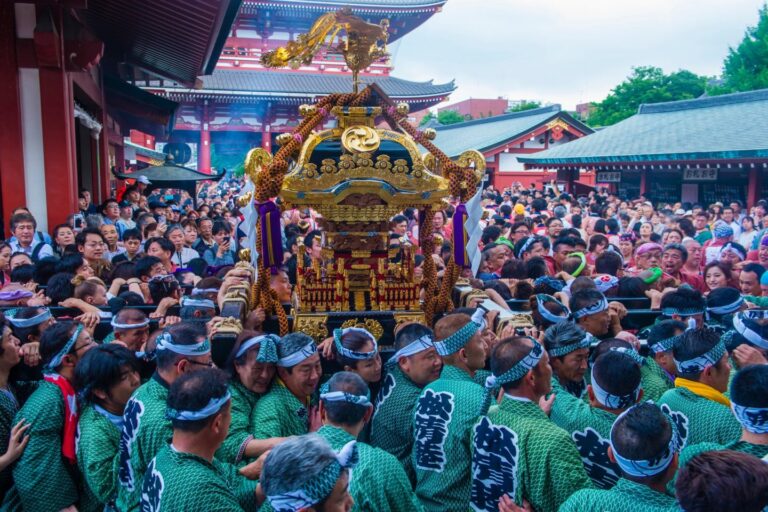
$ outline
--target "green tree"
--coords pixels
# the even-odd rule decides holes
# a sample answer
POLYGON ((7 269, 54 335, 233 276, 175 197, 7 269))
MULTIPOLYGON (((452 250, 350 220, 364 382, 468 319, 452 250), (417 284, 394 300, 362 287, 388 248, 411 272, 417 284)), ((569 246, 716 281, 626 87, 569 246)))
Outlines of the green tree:
POLYGON ((455 111, 449 110, 444 110, 439 112, 438 113, 437 120, 443 125, 447 125, 459 123, 463 122, 467 120, 471 119, 471 115, 468 119, 455 111))
POLYGON ((712 89, 712 93, 747 91, 764 88, 768 88, 768 6, 764 5, 759 12, 758 24, 753 27, 748 27, 743 39, 736 49, 730 48, 723 67, 723 83, 721 87, 712 89))
POLYGON ((431 110, 421 119, 419 126, 423 126, 424 125, 433 119, 436 119, 436 117, 431 110))
POLYGON ((704 93, 707 81, 706 77, 699 76, 687 70, 680 70, 666 75, 661 68, 649 66, 634 67, 632 74, 624 81, 615 87, 603 101, 596 104, 596 108, 589 118, 590 124, 596 126, 605 126, 617 123, 635 114, 640 104, 690 99, 698 97, 704 93))
POLYGON ((541 103, 537 101, 523 101, 523 102, 509 109, 508 112, 512 113, 513 112, 517 112, 535 109, 541 107, 541 103))

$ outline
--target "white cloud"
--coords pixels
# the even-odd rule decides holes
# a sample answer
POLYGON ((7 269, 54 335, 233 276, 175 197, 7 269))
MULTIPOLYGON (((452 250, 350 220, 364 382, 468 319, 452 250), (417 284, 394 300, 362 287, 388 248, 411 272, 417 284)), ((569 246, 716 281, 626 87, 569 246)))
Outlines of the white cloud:
POLYGON ((718 75, 729 46, 737 46, 748 26, 756 24, 762 0, 650 0, 636 1, 618 0, 449 0, 443 10, 393 46, 394 76, 420 81, 432 79, 439 83, 455 79, 459 88, 452 96, 452 102, 472 97, 506 97, 510 99, 535 99, 560 103, 569 110, 582 101, 599 101, 631 72, 633 66, 652 65, 661 67, 668 72, 684 68, 703 75, 718 75))

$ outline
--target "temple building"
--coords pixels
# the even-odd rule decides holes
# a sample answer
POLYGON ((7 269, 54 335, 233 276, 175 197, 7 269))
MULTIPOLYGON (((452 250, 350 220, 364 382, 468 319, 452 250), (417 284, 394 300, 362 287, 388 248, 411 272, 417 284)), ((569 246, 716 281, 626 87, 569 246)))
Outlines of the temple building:
MULTIPOLYGON (((395 42, 440 11, 445 0, 244 0, 212 74, 200 77, 194 88, 171 80, 151 79, 133 83, 160 97, 180 104, 169 143, 197 146, 197 170, 210 173, 212 153, 220 164, 238 165, 250 148, 259 146, 271 152, 277 135, 291 130, 299 121, 298 107, 333 93, 351 92, 352 82, 342 55, 335 44, 320 51, 310 62, 292 69, 267 69, 259 62, 262 55, 295 39, 298 35, 309 32, 317 18, 327 12, 349 6, 355 15, 375 24, 388 19, 389 44, 395 42)), ((361 72, 362 84, 377 83, 386 94, 395 100, 409 103, 411 112, 416 113, 445 100, 455 88, 454 83, 413 82, 391 76, 392 65, 389 59, 381 59, 361 72)))
POLYGON ((557 169, 559 173, 580 173, 586 170, 597 172, 597 182, 606 184, 621 197, 632 198, 642 195, 656 203, 680 201, 708 205, 719 201, 724 203, 739 200, 750 206, 768 195, 768 89, 681 101, 641 105, 636 115, 571 143, 519 158, 527 168, 557 169))
POLYGON ((5 238, 12 209, 24 205, 36 216, 39 230, 48 231, 78 210, 78 189, 90 190, 94 202, 99 203, 112 194, 111 168, 124 162, 125 137, 133 129, 162 138, 168 135, 178 104, 148 93, 129 83, 138 78, 157 77, 193 88, 198 76, 212 73, 240 7, 241 0, 185 0, 181 16, 179 2, 172 0, 154 0, 150 2, 61 0, 0 1, 0 110, 4 124, 0 132, 0 206, 3 222, 0 231, 0 238, 5 238))
POLYGON ((525 169, 520 159, 525 156, 538 153, 548 149, 569 146, 571 142, 593 133, 592 129, 561 109, 559 104, 482 119, 478 119, 450 125, 437 127, 437 138, 433 142, 451 158, 455 158, 467 149, 477 149, 486 157, 486 184, 492 184, 496 189, 501 190, 517 182, 525 186, 532 184, 540 185, 556 178, 567 187, 574 187, 573 183, 579 182, 586 186, 594 185, 594 176, 588 173, 577 179, 574 174, 560 175, 543 171, 536 172, 525 169))

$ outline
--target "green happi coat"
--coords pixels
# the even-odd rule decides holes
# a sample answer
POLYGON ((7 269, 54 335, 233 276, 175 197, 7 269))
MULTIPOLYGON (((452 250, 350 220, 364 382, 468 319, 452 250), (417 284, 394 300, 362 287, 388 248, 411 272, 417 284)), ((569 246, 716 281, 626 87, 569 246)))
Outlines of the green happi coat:
POLYGON ((118 493, 117 506, 122 511, 138 509, 143 477, 148 464, 161 448, 169 443, 172 437, 172 429, 170 420, 166 419, 166 403, 169 386, 156 372, 149 381, 138 388, 126 405, 124 415, 124 423, 119 446, 118 493))
POLYGON ((702 443, 688 446, 680 453, 679 462, 679 467, 681 468, 697 455, 708 451, 731 450, 737 451, 749 454, 761 459, 768 455, 768 445, 763 445, 755 444, 740 440, 725 444, 709 443, 702 443))
POLYGON ((148 465, 143 481, 141 492, 141 510, 151 512, 179 512, 196 511, 235 512, 245 510, 256 510, 255 492, 257 481, 248 480, 239 474, 233 465, 221 463, 215 458, 210 462, 194 454, 177 452, 171 445, 165 445, 148 465))
POLYGON ((237 464, 243 460, 246 446, 249 440, 253 438, 250 427, 250 417, 260 396, 246 388, 239 380, 233 379, 230 384, 229 389, 231 396, 231 423, 227 437, 216 453, 216 457, 222 461, 237 464))
POLYGON ((250 417, 250 431, 256 439, 267 439, 277 437, 299 436, 308 433, 309 425, 309 403, 304 404, 296 398, 279 378, 276 376, 268 392, 260 398, 250 417))
MULTIPOLYGON (((19 407, 17 399, 13 389, 9 386, 9 390, 0 390, 0 453, 5 453, 8 448, 12 429, 14 425, 13 421, 18 411, 19 407)), ((0 503, 5 495, 12 484, 12 466, 8 466, 4 470, 0 471, 0 503)))
POLYGON ((553 423, 568 432, 575 444, 581 457, 585 469, 597 488, 608 489, 614 486, 621 475, 617 465, 609 460, 607 452, 608 448, 611 428, 617 416, 607 411, 593 407, 589 404, 567 392, 557 393, 552 407, 550 418, 553 423))
POLYGON ((644 485, 622 478, 611 490, 581 490, 573 494, 558 511, 563 512, 618 512, 622 511, 641 512, 670 512, 679 510, 675 498, 654 490, 644 485))
MULTIPOLYGON (((411 512, 417 512, 423 509, 414 492, 403 468, 394 456, 378 448, 359 442, 357 446, 359 454, 359 462, 352 471, 352 478, 350 484, 350 493, 354 500, 353 511, 380 512, 392 511, 411 512)), ((318 430, 317 434, 324 438, 333 449, 338 452, 349 442, 355 440, 353 436, 341 428, 329 425, 325 425, 318 430)))
POLYGON ((107 504, 114 505, 118 488, 117 478, 119 458, 118 451, 121 431, 106 417, 95 409, 93 405, 89 404, 83 408, 79 419, 78 428, 77 456, 78 466, 83 476, 85 490, 78 511, 102 511, 107 504))
POLYGON ((77 505, 79 497, 79 477, 76 465, 71 464, 62 456, 62 438, 66 412, 61 390, 55 385, 44 380, 21 408, 14 419, 13 424, 25 419, 31 426, 28 431, 30 439, 23 454, 13 468, 13 486, 6 495, 3 505, 3 510, 22 510, 26 512, 56 512, 71 505, 77 505))
POLYGON ((426 386, 419 397, 414 410, 414 444, 412 457, 417 479, 416 494, 427 511, 443 512, 466 511, 470 495, 470 440, 471 430, 479 415, 483 402, 484 388, 473 381, 469 373, 454 366, 445 365, 439 378, 426 386))
POLYGON ((474 510, 497 511, 499 498, 504 493, 514 496, 516 503, 521 504, 526 499, 537 512, 556 512, 561 504, 576 490, 593 487, 578 451, 568 432, 554 424, 538 406, 529 400, 504 395, 500 405, 492 407, 487 416, 481 418, 473 430, 472 455, 472 503, 474 510))
POLYGON ((674 388, 674 384, 667 375, 662 367, 654 360, 652 356, 645 357, 645 362, 641 367, 641 383, 643 391, 643 400, 649 400, 657 402, 666 391, 674 388))
POLYGON ((658 403, 664 412, 670 415, 676 425, 680 446, 684 447, 705 442, 724 444, 737 440, 741 434, 741 426, 731 411, 729 407, 709 399, 697 395, 684 387, 676 387, 664 393, 658 403))
POLYGON ((411 457, 413 445, 413 411, 422 389, 418 386, 396 365, 390 368, 382 381, 382 385, 379 392, 377 407, 372 420, 371 437, 371 444, 392 454, 398 459, 404 468, 411 483, 415 483, 416 479, 411 457))

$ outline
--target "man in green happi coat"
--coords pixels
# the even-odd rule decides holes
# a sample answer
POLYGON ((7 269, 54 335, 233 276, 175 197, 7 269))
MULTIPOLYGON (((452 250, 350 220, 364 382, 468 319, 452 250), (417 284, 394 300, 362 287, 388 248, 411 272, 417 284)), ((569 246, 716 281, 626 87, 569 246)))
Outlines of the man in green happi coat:
POLYGON ((277 375, 268 391, 259 401, 251 414, 250 423, 250 430, 255 439, 267 439, 300 435, 319 428, 316 408, 310 405, 317 388, 322 372, 320 357, 313 339, 304 333, 296 332, 283 337, 277 347, 278 356, 277 367, 277 375))
POLYGON ((281 339, 273 334, 260 334, 250 330, 245 330, 238 337, 227 363, 227 370, 230 375, 231 411, 231 422, 228 435, 216 454, 220 460, 238 464, 247 459, 253 459, 283 440, 285 438, 255 439, 250 430, 250 418, 259 399, 267 392, 274 378, 277 359, 277 345, 281 339))
POLYGON ((643 390, 646 399, 656 402, 665 392, 674 387, 675 368, 672 350, 675 343, 680 339, 680 335, 685 331, 686 325, 678 320, 662 320, 651 327, 648 334, 647 343, 650 353, 641 369, 643 373, 643 390))
POLYGON ((663 413, 659 407, 649 402, 633 406, 618 417, 609 435, 610 445, 609 456, 620 468, 622 476, 614 487, 609 490, 587 489, 576 492, 559 508, 560 512, 593 512, 616 511, 649 512, 669 512, 678 510, 674 498, 665 493, 665 487, 674 475, 677 466, 676 437, 672 421, 663 413))
POLYGON ((434 347, 432 330, 422 324, 412 323, 400 328, 395 337, 395 347, 397 351, 386 364, 386 373, 380 389, 375 413, 372 420, 371 437, 371 444, 388 452, 395 456, 403 466, 410 481, 415 484, 415 473, 411 458, 413 443, 413 410, 424 386, 437 379, 442 368, 442 361, 434 347))
MULTIPOLYGON (((355 503, 353 510, 377 512, 395 511, 408 512, 422 510, 422 506, 416 497, 404 469, 392 454, 358 441, 359 460, 355 468, 350 486, 350 493, 355 503)), ((327 391, 320 395, 320 415, 324 425, 316 432, 327 441, 333 450, 339 450, 348 443, 356 439, 373 413, 373 407, 370 401, 368 386, 360 376, 351 372, 338 372, 329 380, 327 391)))
POLYGON ((435 348, 442 357, 444 365, 440 378, 426 385, 417 402, 413 417, 414 445, 412 457, 417 479, 416 494, 427 511, 449 512, 466 510, 470 496, 470 433, 483 405, 484 388, 473 381, 474 374, 485 366, 487 346, 481 334, 485 324, 481 309, 472 316, 460 313, 450 314, 440 319, 435 326, 435 348))
POLYGON ((731 383, 731 407, 742 428, 741 438, 725 444, 709 443, 702 443, 688 446, 680 454, 680 464, 681 468, 697 454, 713 450, 732 450, 747 453, 761 459, 768 455, 768 365, 751 365, 738 372, 731 383))
POLYGON ((69 322, 60 322, 47 328, 41 337, 40 353, 44 367, 44 380, 17 413, 14 424, 25 418, 30 424, 28 445, 13 469, 13 485, 6 495, 2 509, 35 512, 57 512, 71 506, 79 506, 81 491, 81 477, 77 468, 76 451, 76 438, 78 411, 75 389, 72 384, 77 366, 87 351, 96 346, 92 336, 82 325, 69 322))
POLYGON ((586 391, 587 385, 585 376, 588 369, 589 355, 589 349, 592 343, 599 341, 572 321, 565 321, 550 326, 544 333, 544 345, 547 351, 553 372, 552 389, 555 394, 568 393, 579 399, 586 399, 586 391))
MULTIPOLYGON (((592 365, 590 384, 588 388, 589 404, 566 393, 556 395, 550 417, 553 422, 568 432, 576 445, 586 470, 596 487, 606 489, 613 487, 619 479, 620 472, 616 464, 608 458, 609 436, 611 428, 618 415, 638 401, 643 395, 640 366, 638 362, 643 360, 642 356, 625 347, 614 347, 599 355, 592 365)), ((600 345, 610 343, 615 340, 605 340, 600 345)))
POLYGON ((76 368, 75 379, 77 389, 84 404, 78 423, 78 440, 77 444, 78 466, 83 476, 85 489, 78 510, 83 512, 113 510, 117 492, 118 447, 122 429, 124 408, 132 394, 141 384, 134 352, 118 344, 108 344, 95 347, 86 354, 76 368))
POLYGON ((156 352, 157 370, 150 380, 138 388, 126 405, 123 417, 123 425, 119 446, 118 491, 117 508, 123 512, 138 509, 143 475, 150 461, 162 447, 168 444, 172 435, 171 423, 166 417, 166 402, 170 385, 183 374, 211 367, 213 363, 205 330, 201 325, 189 322, 184 322, 171 326, 158 336, 156 352))
POLYGON ((706 442, 725 444, 738 439, 741 433, 741 427, 730 409, 730 400, 723 394, 727 389, 731 369, 726 350, 717 333, 706 329, 686 330, 675 344, 673 354, 677 372, 675 388, 666 392, 658 402, 664 412, 670 415, 675 423, 680 447, 706 442))
POLYGON ((350 441, 337 453, 331 448, 326 440, 315 433, 302 436, 294 436, 273 448, 265 459, 260 482, 260 486, 267 499, 260 510, 269 511, 287 512, 316 510, 345 511, 351 510, 354 502, 348 491, 353 470, 359 459, 356 441, 350 441))
MULTIPOLYGON (((476 511, 495 511, 499 509, 499 499, 505 495, 521 506, 527 502, 538 512, 556 512, 561 504, 575 491, 592 486, 575 444, 566 431, 552 423, 539 405, 551 390, 552 372, 546 351, 535 339, 527 337, 512 337, 501 341, 494 348, 491 358, 492 375, 486 382, 486 395, 490 400, 494 389, 501 386, 501 402, 491 407, 487 415, 480 418, 472 430, 471 508, 476 511)), ((548 407, 553 403, 551 399, 544 404, 548 407)))
POLYGON ((228 376, 218 369, 206 369, 201 371, 182 375, 170 387, 167 402, 167 417, 171 420, 173 432, 171 443, 163 447, 148 465, 142 482, 140 504, 141 510, 156 512, 177 512, 199 510, 230 511, 254 510, 257 506, 255 463, 238 471, 230 464, 224 464, 215 458, 216 452, 227 435, 231 417, 230 410, 231 396, 228 390, 228 376))

